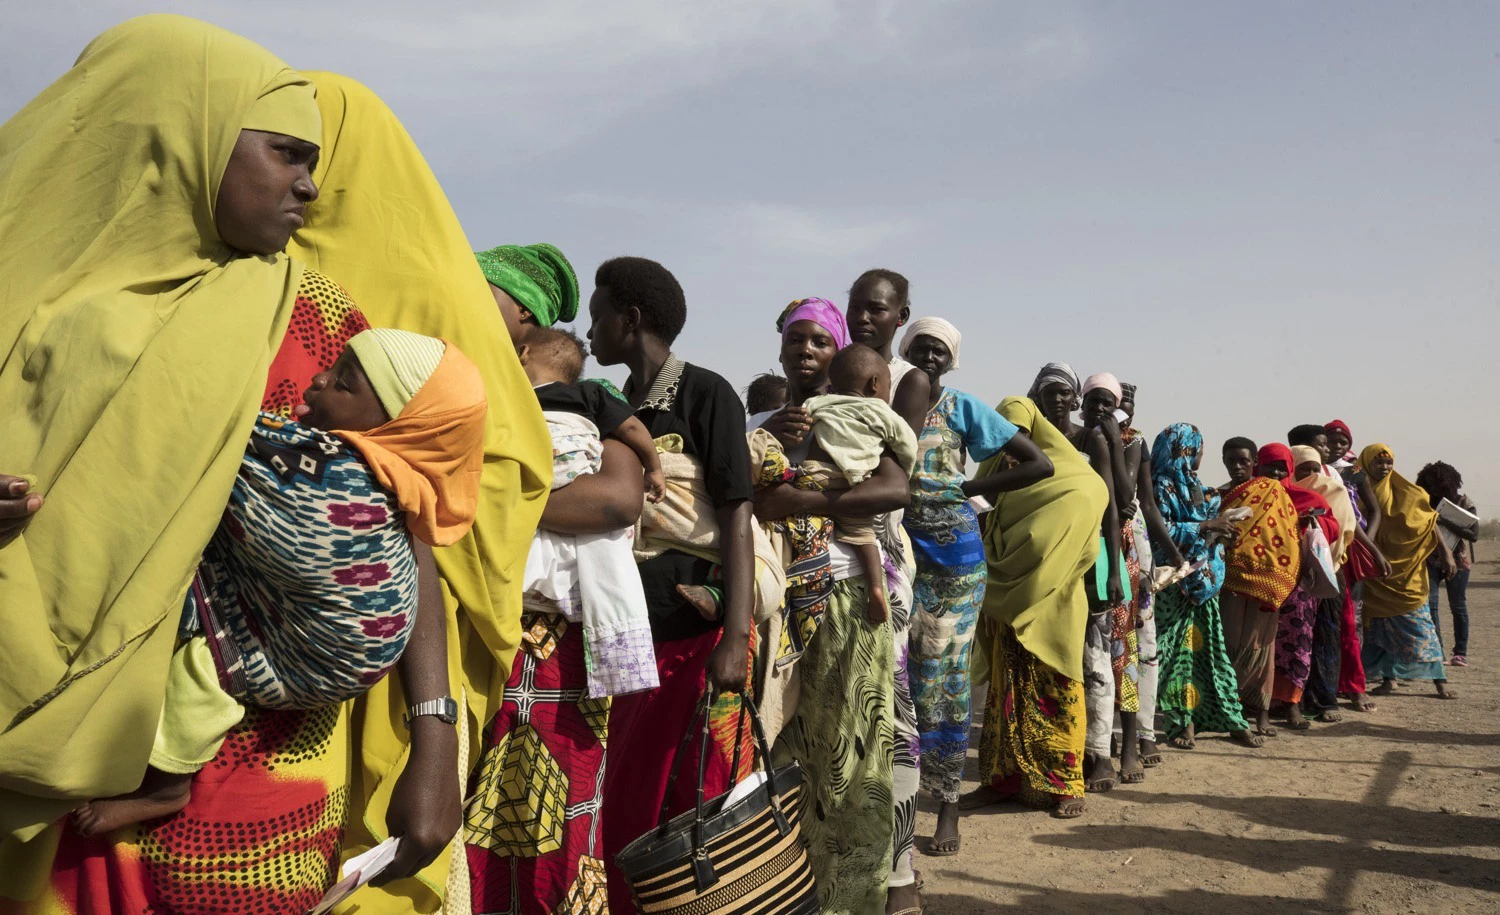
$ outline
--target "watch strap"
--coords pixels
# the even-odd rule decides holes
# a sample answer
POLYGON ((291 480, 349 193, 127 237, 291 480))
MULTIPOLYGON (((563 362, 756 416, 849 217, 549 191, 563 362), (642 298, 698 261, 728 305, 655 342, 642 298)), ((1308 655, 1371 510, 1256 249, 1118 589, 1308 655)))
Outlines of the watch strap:
POLYGON ((428 700, 409 706, 404 722, 409 726, 414 719, 425 716, 435 716, 447 723, 455 723, 457 718, 457 702, 451 697, 442 697, 428 700))

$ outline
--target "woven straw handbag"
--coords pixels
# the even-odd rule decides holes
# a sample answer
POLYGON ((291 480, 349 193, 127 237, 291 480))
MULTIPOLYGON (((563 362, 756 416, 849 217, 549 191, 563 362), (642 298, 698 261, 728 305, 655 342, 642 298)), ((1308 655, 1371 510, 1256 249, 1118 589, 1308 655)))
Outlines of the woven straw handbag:
MULTIPOLYGON (((772 770, 769 746, 754 701, 745 694, 739 727, 749 718, 767 779, 751 793, 726 806, 725 796, 705 801, 704 788, 709 739, 708 712, 712 694, 706 690, 701 702, 700 760, 696 808, 662 823, 667 807, 664 799, 658 827, 634 840, 617 854, 616 861, 631 889, 637 910, 648 915, 801 915, 820 912, 816 887, 799 830, 805 787, 800 766, 796 763, 772 770)), ((687 741, 695 733, 690 725, 669 774, 667 795, 670 799, 687 741)), ((731 771, 739 771, 737 757, 731 771)))

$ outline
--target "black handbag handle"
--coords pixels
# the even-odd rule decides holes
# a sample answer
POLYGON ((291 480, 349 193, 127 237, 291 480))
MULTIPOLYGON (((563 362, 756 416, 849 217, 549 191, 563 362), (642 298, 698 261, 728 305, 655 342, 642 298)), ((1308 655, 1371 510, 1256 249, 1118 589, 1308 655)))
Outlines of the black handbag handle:
MULTIPOLYGON (((712 694, 710 688, 705 688, 700 698, 697 710, 689 720, 669 770, 666 790, 659 809, 658 822, 659 836, 664 838, 669 823, 667 815, 681 763, 690 740, 694 733, 692 726, 702 716, 701 744, 702 748, 700 755, 705 757, 709 730, 709 711, 711 706, 712 694)), ((705 773, 699 778, 699 790, 702 791, 702 783, 705 773)))

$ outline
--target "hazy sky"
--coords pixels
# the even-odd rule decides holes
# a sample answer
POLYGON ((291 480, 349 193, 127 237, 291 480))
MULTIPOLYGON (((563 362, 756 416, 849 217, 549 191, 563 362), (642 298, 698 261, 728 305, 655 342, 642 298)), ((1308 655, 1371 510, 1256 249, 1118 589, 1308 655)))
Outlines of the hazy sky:
POLYGON ((944 315, 964 331, 963 369, 951 383, 993 401, 1024 390, 1042 362, 1065 359, 1083 374, 1105 368, 1140 386, 1140 427, 1151 435, 1173 420, 1198 423, 1212 447, 1232 433, 1270 441, 1298 422, 1345 418, 1361 443, 1387 441, 1408 475, 1439 456, 1458 466, 1483 513, 1500 509, 1499 434, 1489 404, 1500 340, 1500 3, 1128 3, 797 0, 550 0, 540 3, 359 2, 60 0, 42 4, 0 0, 0 116, 7 116, 66 68, 95 33, 133 14, 165 10, 194 14, 257 39, 296 67, 341 71, 368 83, 401 116, 439 175, 475 245, 550 240, 574 260, 587 299, 598 261, 627 252, 662 260, 686 287, 691 317, 678 351, 742 384, 777 361, 773 319, 788 300, 816 294, 842 303, 851 280, 867 266, 888 266, 911 277, 915 313, 944 315))

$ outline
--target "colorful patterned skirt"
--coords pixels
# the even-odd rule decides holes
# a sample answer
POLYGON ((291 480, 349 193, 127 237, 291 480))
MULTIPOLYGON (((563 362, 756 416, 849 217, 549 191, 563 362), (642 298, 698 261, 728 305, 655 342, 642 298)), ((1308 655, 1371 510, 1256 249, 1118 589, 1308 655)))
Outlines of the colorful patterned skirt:
POLYGON ((983 637, 991 639, 990 663, 991 667, 979 758, 981 782, 1004 791, 1018 790, 1021 801, 1039 807, 1053 806, 1060 797, 1081 797, 1084 793, 1082 760, 1086 736, 1084 683, 1071 679, 1045 665, 1022 646, 1009 626, 985 621, 983 637))
POLYGON ((482 755, 470 782, 464 829, 473 913, 601 915, 607 911, 601 815, 610 700, 588 698, 582 629, 560 615, 529 610, 522 618, 523 639, 500 708, 484 733, 482 755))
POLYGON ((65 820, 48 888, 41 897, 24 904, 0 900, 0 912, 12 915, 109 915, 126 912, 201 915, 229 912, 263 915, 304 912, 316 904, 338 876, 348 802, 349 730, 345 705, 316 711, 269 711, 249 709, 239 726, 230 732, 216 757, 195 776, 190 804, 179 814, 129 827, 106 838, 80 838, 65 820))
POLYGON ((809 790, 801 826, 825 914, 884 912, 893 843, 893 657, 889 623, 873 626, 866 619, 867 588, 863 577, 837 582, 825 617, 801 661, 802 690, 797 709, 780 736, 774 751, 777 766, 794 759, 801 764, 809 790))
POLYGON ((1371 679, 1420 679, 1446 682, 1443 650, 1427 604, 1401 616, 1367 619, 1365 628, 1362 658, 1366 675, 1371 679))
POLYGON ((987 582, 988 567, 982 556, 978 562, 961 565, 933 565, 920 560, 913 586, 914 610, 910 634, 909 679, 920 738, 920 775, 922 787, 944 802, 957 802, 968 750, 972 715, 969 665, 972 641, 987 582))
POLYGON ((1194 603, 1184 595, 1180 587, 1175 586, 1156 595, 1154 604, 1160 665, 1157 707, 1163 719, 1165 735, 1169 739, 1185 735, 1190 725, 1198 733, 1216 732, 1229 733, 1248 729, 1239 700, 1237 678, 1226 649, 1223 625, 1220 618, 1220 599, 1216 596, 1201 604, 1194 603))
MULTIPOLYGON (((604 806, 610 815, 605 821, 604 843, 610 913, 635 911, 632 895, 623 875, 614 864, 615 855, 629 843, 658 825, 664 799, 667 819, 695 806, 700 753, 701 718, 696 713, 708 682, 706 664, 722 633, 719 629, 698 636, 654 643, 660 685, 655 689, 616 698, 610 710, 608 732, 609 766, 604 788, 604 806), (669 774, 680 751, 682 756, 679 775, 668 797, 669 774)), ((751 771, 755 758, 753 732, 747 721, 742 721, 743 704, 736 694, 720 694, 710 710, 709 756, 704 783, 706 798, 720 796, 751 771), (732 768, 737 754, 739 770, 732 768)))
POLYGON ((1311 671, 1315 624, 1320 601, 1300 586, 1278 613, 1274 666, 1273 701, 1280 703, 1300 703, 1311 671))
POLYGON ((1337 692, 1340 675, 1342 643, 1342 626, 1345 598, 1341 596, 1319 600, 1314 623, 1311 670, 1302 698, 1302 706, 1305 713, 1317 714, 1337 707, 1337 692))

